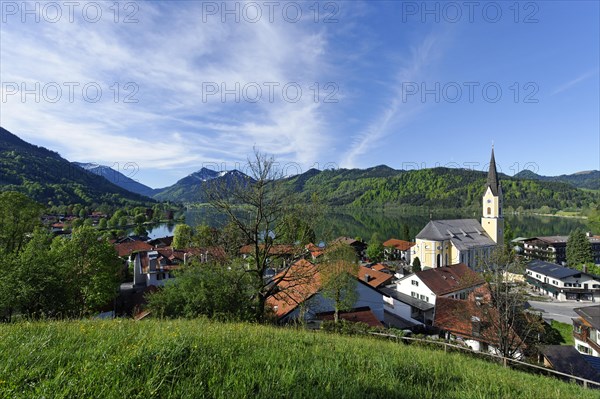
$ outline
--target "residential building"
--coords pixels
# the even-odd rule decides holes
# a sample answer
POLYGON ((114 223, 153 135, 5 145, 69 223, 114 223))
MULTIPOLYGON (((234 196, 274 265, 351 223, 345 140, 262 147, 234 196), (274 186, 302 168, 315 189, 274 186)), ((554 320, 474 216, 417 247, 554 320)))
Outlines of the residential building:
MULTIPOLYGON (((537 259, 553 263, 564 265, 567 263, 566 252, 568 236, 543 236, 539 237, 534 237, 522 240, 524 250, 523 255, 528 259, 537 259)), ((600 237, 592 236, 589 232, 587 236, 591 246, 594 264, 600 264, 600 237)))
POLYGON ((526 267, 526 282, 535 290, 544 295, 550 296, 561 301, 567 300, 588 301, 595 301, 600 300, 600 279, 590 274, 556 264, 538 260, 533 260, 528 263, 526 267))
POLYGON ((503 195, 496 168, 493 148, 492 152, 485 192, 482 199, 483 213, 480 223, 473 219, 433 220, 426 225, 416 237, 416 244, 412 247, 411 258, 419 257, 422 268, 435 268, 458 263, 463 263, 474 269, 480 268, 481 262, 488 258, 496 247, 503 245, 504 224, 503 213, 503 195))
POLYGON ((544 366, 559 372, 572 375, 592 381, 600 383, 600 373, 588 359, 589 357, 577 351, 573 346, 559 345, 549 345, 541 348, 540 352, 543 358, 544 366))
POLYGON ((580 316, 573 319, 573 330, 574 346, 580 353, 596 357, 600 357, 600 305, 596 305, 587 307, 575 308, 574 311, 580 316))
POLYGON ((485 280, 465 264, 457 264, 444 267, 420 271, 406 276, 397 281, 395 290, 391 288, 380 289, 384 295, 385 311, 403 319, 410 323, 418 323, 432 325, 437 297, 446 297, 460 299, 466 299, 471 292, 485 284, 485 280))
POLYGON ((365 242, 348 237, 341 237, 337 238, 330 243, 329 246, 333 246, 337 244, 343 244, 351 246, 356 252, 358 259, 364 259, 367 246, 365 242))
MULTIPOLYGON (((500 337, 498 335, 498 327, 500 320, 500 316, 496 308, 489 303, 489 290, 487 295, 488 299, 485 301, 486 294, 482 292, 473 294, 467 299, 458 299, 447 297, 439 297, 436 302, 435 315, 433 326, 440 330, 440 336, 447 340, 459 341, 473 350, 483 352, 501 355, 499 348, 500 337)), ((512 357, 519 359, 523 357, 524 344, 514 331, 510 331, 510 345, 512 357)))
MULTIPOLYGON (((357 322, 364 323, 372 327, 384 327, 381 321, 377 319, 375 315, 369 307, 360 307, 347 311, 339 312, 339 319, 348 321, 353 322, 357 322)), ((315 319, 322 321, 329 321, 334 320, 334 314, 333 310, 328 312, 322 312, 317 314, 315 319)))
POLYGON ((180 267, 179 263, 173 262, 172 260, 155 250, 138 252, 134 256, 133 260, 134 278, 134 286, 162 286, 168 280, 174 277, 173 271, 180 267))
MULTIPOLYGON (((274 280, 282 279, 277 283, 280 288, 279 292, 268 298, 267 302, 280 323, 286 323, 300 319, 308 321, 316 319, 319 313, 334 311, 333 301, 321 294, 322 283, 318 267, 305 259, 297 260, 286 272, 276 275, 274 280)), ((379 285, 381 280, 378 276, 366 282, 363 273, 363 279, 357 277, 356 291, 357 299, 352 308, 368 307, 380 322, 384 320, 382 294, 374 287, 379 285)), ((379 272, 387 277, 389 275, 379 272)), ((371 272, 378 273, 372 269, 371 272)))
POLYGON ((386 260, 398 260, 403 261, 409 265, 411 261, 411 248, 416 244, 413 242, 391 238, 383 243, 384 248, 384 253, 386 260))

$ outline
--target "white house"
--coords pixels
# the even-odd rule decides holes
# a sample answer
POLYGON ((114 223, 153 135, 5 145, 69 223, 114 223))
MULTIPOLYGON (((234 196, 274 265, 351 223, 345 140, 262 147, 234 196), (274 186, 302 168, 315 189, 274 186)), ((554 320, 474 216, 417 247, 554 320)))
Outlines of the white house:
POLYGON ((567 300, 590 301, 594 302, 600 300, 600 280, 593 275, 576 270, 540 260, 533 260, 526 265, 526 281, 534 290, 562 301, 567 300))
POLYGON ((474 289, 485 284, 484 279, 465 264, 460 263, 453 265, 420 271, 406 276, 397 281, 395 292, 391 289, 382 289, 386 305, 386 311, 409 322, 416 323, 432 324, 433 320, 436 297, 441 296, 460 299, 466 299, 474 289), (406 317, 410 314, 410 318, 406 317))
POLYGON ((580 316, 573 319, 573 336, 575 349, 583 354, 598 357, 600 357, 600 305, 596 305, 592 306, 573 309, 580 316))

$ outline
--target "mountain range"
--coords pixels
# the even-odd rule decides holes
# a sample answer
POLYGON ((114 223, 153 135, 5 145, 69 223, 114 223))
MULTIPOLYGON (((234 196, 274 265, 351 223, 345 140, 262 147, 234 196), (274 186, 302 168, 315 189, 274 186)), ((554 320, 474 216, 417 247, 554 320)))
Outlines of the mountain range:
MULTIPOLYGON (((55 152, 27 143, 4 129, 0 129, 0 190, 15 190, 23 192, 42 203, 58 204, 73 203, 143 201, 149 197, 159 201, 194 202, 206 202, 206 189, 223 184, 227 187, 241 183, 252 183, 252 179, 238 170, 220 171, 203 168, 181 179, 171 186, 160 189, 154 189, 144 185, 107 166, 90 163, 69 162, 55 152)), ((478 207, 487 173, 465 169, 438 168, 406 171, 393 169, 384 164, 365 169, 309 170, 301 174, 283 179, 280 182, 291 198, 303 202, 310 201, 315 195, 324 203, 335 206, 370 207, 374 206, 407 205, 444 208, 478 207)), ((528 171, 523 171, 512 177, 500 174, 504 191, 505 207, 536 209, 544 205, 558 209, 586 207, 598 201, 598 193, 578 189, 577 187, 592 189, 598 187, 600 171, 592 171, 554 177, 540 176, 528 171)))
POLYGON ((154 201, 148 198, 126 190, 113 184, 106 179, 88 171, 68 161, 55 152, 26 142, 0 126, 0 191, 18 191, 43 204, 51 205, 104 203, 113 204, 140 204, 154 201))
POLYGON ((545 176, 539 175, 529 170, 524 170, 514 175, 515 178, 524 179, 546 181, 563 182, 579 188, 583 188, 596 190, 600 190, 600 171, 596 170, 578 172, 573 174, 567 175, 564 174, 559 176, 545 176))

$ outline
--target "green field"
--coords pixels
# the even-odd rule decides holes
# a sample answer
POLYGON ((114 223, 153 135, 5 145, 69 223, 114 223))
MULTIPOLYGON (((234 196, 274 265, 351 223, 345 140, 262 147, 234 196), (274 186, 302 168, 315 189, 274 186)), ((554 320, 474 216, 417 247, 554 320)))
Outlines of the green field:
POLYGON ((325 398, 505 398, 534 399, 599 398, 598 392, 549 378, 520 372, 468 356, 390 342, 374 338, 361 338, 331 335, 324 333, 241 324, 221 324, 202 320, 144 321, 117 320, 113 321, 89 321, 22 323, 0 326, 0 397, 7 398, 253 398, 325 398))
POLYGON ((556 321, 557 320, 552 320, 551 325, 554 329, 558 330, 564 341, 563 345, 574 346, 573 331, 573 325, 556 321))

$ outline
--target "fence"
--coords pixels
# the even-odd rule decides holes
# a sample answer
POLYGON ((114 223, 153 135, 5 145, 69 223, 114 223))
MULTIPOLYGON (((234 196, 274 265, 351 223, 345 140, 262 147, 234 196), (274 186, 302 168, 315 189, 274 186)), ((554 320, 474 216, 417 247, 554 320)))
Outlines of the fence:
POLYGON ((580 382, 586 389, 591 387, 600 389, 600 383, 594 381, 564 373, 544 367, 509 358, 485 352, 476 352, 469 348, 463 346, 457 345, 442 341, 431 340, 409 337, 401 337, 391 334, 373 332, 369 332, 370 335, 378 336, 395 339, 396 341, 400 340, 421 342, 429 344, 433 344, 443 346, 446 353, 448 348, 452 348, 464 351, 473 354, 490 357, 503 363, 504 367, 508 367, 510 363, 518 364, 526 367, 544 371, 542 372, 552 374, 580 382))

